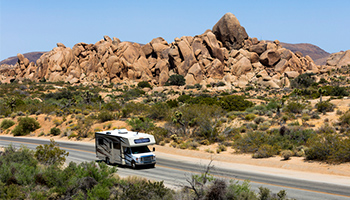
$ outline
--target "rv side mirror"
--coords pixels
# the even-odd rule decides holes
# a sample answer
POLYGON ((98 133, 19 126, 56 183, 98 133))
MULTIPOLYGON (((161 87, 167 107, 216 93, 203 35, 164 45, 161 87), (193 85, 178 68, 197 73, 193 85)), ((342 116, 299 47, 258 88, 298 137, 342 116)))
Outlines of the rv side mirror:
POLYGON ((155 147, 153 147, 153 153, 155 151, 155 147))

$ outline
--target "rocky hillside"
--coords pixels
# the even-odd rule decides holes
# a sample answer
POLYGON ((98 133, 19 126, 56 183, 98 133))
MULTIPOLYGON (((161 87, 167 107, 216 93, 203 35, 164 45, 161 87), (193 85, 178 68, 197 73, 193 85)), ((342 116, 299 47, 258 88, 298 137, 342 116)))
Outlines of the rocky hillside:
POLYGON ((18 53, 18 61, 13 69, 3 72, 0 80, 7 81, 15 76, 17 80, 28 79, 36 81, 44 79, 51 82, 64 81, 72 84, 79 83, 96 83, 94 84, 147 81, 155 85, 164 85, 171 75, 179 74, 185 77, 187 85, 199 84, 204 85, 214 82, 222 81, 228 86, 244 87, 248 84, 260 85, 265 87, 278 88, 289 85, 289 78, 293 78, 302 73, 309 72, 318 73, 325 72, 323 68, 315 64, 311 56, 305 56, 298 52, 294 53, 281 45, 279 41, 269 42, 249 37, 244 28, 232 13, 227 13, 215 24, 213 28, 200 35, 175 38, 173 42, 169 43, 162 38, 156 38, 144 45, 130 42, 121 42, 118 38, 106 36, 101 40, 94 44, 79 43, 70 48, 61 43, 57 43, 57 47, 50 51, 43 54, 35 63, 30 61, 22 55, 18 53))
MULTIPOLYGON (((46 52, 31 52, 23 54, 23 56, 29 60, 31 62, 35 62, 46 52)), ((16 56, 12 56, 14 57, 10 57, 1 61, 0 64, 1 65, 5 65, 3 64, 10 65, 15 65, 18 61, 18 57, 16 56)))
POLYGON ((299 51, 300 52, 304 55, 309 55, 314 61, 317 65, 325 65, 326 63, 326 61, 330 54, 319 47, 311 44, 306 43, 294 44, 284 43, 280 42, 281 46, 290 50, 295 53, 299 51))

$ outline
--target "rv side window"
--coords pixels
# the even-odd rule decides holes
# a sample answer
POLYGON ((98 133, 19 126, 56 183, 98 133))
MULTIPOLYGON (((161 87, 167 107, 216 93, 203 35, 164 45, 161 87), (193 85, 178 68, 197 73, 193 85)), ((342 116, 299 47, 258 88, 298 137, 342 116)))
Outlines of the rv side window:
POLYGON ((120 149, 121 147, 120 143, 113 143, 113 148, 116 149, 120 149))
POLYGON ((103 143, 104 143, 102 138, 99 138, 98 141, 98 145, 103 145, 103 143))

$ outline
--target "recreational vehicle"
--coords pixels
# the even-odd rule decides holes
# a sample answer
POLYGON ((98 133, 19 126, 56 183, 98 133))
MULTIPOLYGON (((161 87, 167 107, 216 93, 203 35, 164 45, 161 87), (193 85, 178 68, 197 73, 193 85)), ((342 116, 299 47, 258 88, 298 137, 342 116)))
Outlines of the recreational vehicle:
POLYGON ((149 150, 148 145, 155 144, 154 136, 149 134, 129 131, 125 129, 116 129, 114 130, 104 131, 95 133, 95 137, 96 155, 99 159, 104 160, 108 164, 120 164, 130 166, 133 168, 135 168, 140 165, 148 165, 154 167, 156 163, 156 157, 154 153, 149 150))

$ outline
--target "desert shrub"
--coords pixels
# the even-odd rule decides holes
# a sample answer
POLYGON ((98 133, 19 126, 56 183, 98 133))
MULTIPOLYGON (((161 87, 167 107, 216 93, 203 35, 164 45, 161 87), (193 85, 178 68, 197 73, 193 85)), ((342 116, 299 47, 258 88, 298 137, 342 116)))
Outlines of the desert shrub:
POLYGON ((246 109, 247 112, 253 112, 254 114, 263 115, 267 112, 267 110, 266 106, 265 106, 261 104, 259 105, 255 105, 257 106, 251 107, 246 109))
POLYGON ((64 150, 60 149, 58 144, 52 139, 50 140, 50 144, 46 144, 37 146, 36 149, 35 156, 39 162, 45 165, 61 165, 65 162, 66 158, 69 154, 69 152, 67 152, 64 150))
POLYGON ((283 157, 283 160, 289 160, 292 155, 293 157, 293 152, 290 150, 285 150, 281 152, 281 156, 283 157))
POLYGON ((160 102, 162 103, 157 103, 151 106, 149 110, 148 109, 147 117, 148 117, 155 120, 162 120, 168 117, 170 109, 168 105, 169 104, 164 103, 160 102))
POLYGON ((209 188, 205 199, 218 199, 216 200, 226 199, 226 188, 227 186, 225 181, 220 179, 215 179, 213 182, 213 183, 209 188))
POLYGON ((221 144, 217 147, 217 148, 216 152, 219 153, 223 151, 226 151, 227 149, 227 147, 225 145, 221 144))
POLYGON ((50 129, 50 135, 56 136, 61 134, 61 130, 58 128, 54 127, 50 129))
POLYGON ((253 153, 257 151, 261 145, 267 143, 268 137, 267 133, 266 132, 256 131, 249 131, 249 132, 238 139, 234 142, 234 146, 239 152, 244 153, 253 153))
POLYGON ((297 77, 291 81, 291 87, 294 88, 307 88, 313 84, 315 83, 315 81, 313 77, 311 77, 315 74, 311 73, 306 73, 302 74, 297 77))
POLYGON ((133 131, 146 131, 156 126, 154 124, 153 122, 150 118, 146 117, 134 117, 126 121, 132 128, 133 131))
POLYGON ((0 127, 5 130, 9 128, 15 124, 15 122, 13 121, 8 119, 4 119, 1 123, 0 127))
POLYGON ((259 124, 258 129, 262 131, 266 131, 267 130, 271 127, 271 123, 269 121, 265 121, 265 122, 259 124))
POLYGON ((285 106, 284 110, 287 112, 294 113, 302 113, 302 111, 305 107, 305 105, 295 101, 291 101, 285 106))
POLYGON ((0 199, 25 199, 24 195, 25 195, 22 185, 26 185, 30 184, 34 182, 34 176, 38 171, 37 165, 38 161, 33 158, 33 151, 26 147, 22 147, 17 149, 11 145, 7 147, 6 146, 5 150, 0 157, 0 170, 1 174, 0 179, 0 199))
POLYGON ((173 108, 178 107, 178 101, 176 100, 171 99, 171 100, 166 101, 166 102, 169 107, 169 108, 173 108))
POLYGON ((97 119, 101 122, 103 122, 110 121, 115 119, 115 115, 111 112, 107 111, 103 111, 99 113, 97 117, 97 119))
POLYGON ((322 113, 325 112, 333 112, 335 107, 336 106, 328 101, 324 101, 317 103, 315 106, 317 110, 318 111, 322 113))
POLYGON ((263 145, 259 147, 257 151, 251 156, 254 158, 266 158, 274 156, 277 152, 274 148, 274 147, 268 144, 263 144, 263 145))
POLYGON ((165 84, 166 85, 171 85, 180 86, 185 85, 186 82, 184 76, 177 74, 173 74, 175 75, 171 75, 165 84))
POLYGON ((336 112, 337 115, 342 115, 344 113, 342 111, 338 109, 336 112))
POLYGON ((254 122, 257 124, 259 124, 265 121, 265 118, 263 117, 258 117, 254 119, 254 122))
POLYGON ((247 123, 246 125, 245 123, 245 128, 255 130, 257 130, 258 126, 256 123, 247 123))
POLYGON ((133 180, 125 181, 121 182, 120 186, 122 191, 122 193, 117 195, 120 197, 118 199, 132 200, 137 199, 167 199, 168 194, 169 195, 171 196, 171 191, 169 188, 165 187, 163 181, 157 182, 151 182, 151 181, 139 178, 133 178, 133 180))
POLYGON ((167 129, 160 127, 153 127, 148 130, 148 133, 153 135, 155 138, 157 144, 161 144, 159 143, 164 140, 168 135, 168 133, 169 133, 167 129))
POLYGON ((270 100, 266 106, 266 110, 270 110, 269 111, 273 110, 277 110, 277 109, 280 105, 280 103, 276 100, 271 100, 271 102, 270 100))
POLYGON ((31 132, 36 130, 37 129, 41 127, 39 123, 33 118, 29 117, 20 117, 18 120, 18 124, 12 131, 12 132, 14 135, 15 136, 22 136, 27 135, 31 132))
POLYGON ((148 105, 142 103, 138 103, 130 102, 126 104, 125 104, 123 108, 122 109, 122 117, 127 118, 125 117, 129 117, 131 114, 138 115, 139 115, 147 113, 148 109, 149 109, 148 105))
POLYGON ((227 199, 253 199, 258 199, 258 198, 255 192, 252 190, 248 180, 245 180, 241 185, 237 180, 236 182, 232 181, 231 180, 228 186, 227 185, 226 195, 227 199))
POLYGON ((350 110, 346 112, 341 116, 340 117, 339 119, 341 124, 344 125, 349 126, 350 124, 350 110))
POLYGON ((321 88, 325 91, 324 94, 326 96, 341 96, 339 97, 345 96, 349 96, 349 91, 348 93, 347 88, 338 86, 324 86, 321 88))
POLYGON ((344 138, 339 135, 333 130, 328 128, 323 128, 328 130, 322 130, 319 134, 315 135, 312 139, 309 140, 308 145, 309 148, 305 150, 305 156, 307 160, 313 160, 324 161, 328 163, 337 163, 350 162, 350 140, 349 136, 344 138))
POLYGON ((109 102, 105 104, 104 104, 103 108, 109 111, 118 111, 122 108, 121 107, 116 101, 111 101, 109 102))
POLYGON ((302 116, 302 121, 309 121, 310 120, 310 116, 307 114, 305 112, 302 116))
POLYGON ((178 102, 180 102, 184 103, 190 100, 191 98, 191 96, 189 95, 182 94, 184 95, 180 95, 177 99, 178 102))
POLYGON ((142 88, 147 88, 145 87, 152 88, 150 84, 146 81, 142 81, 138 83, 137 86, 137 87, 142 88))
POLYGON ((250 107, 251 107, 254 105, 251 101, 245 100, 243 96, 233 95, 229 95, 231 96, 225 96, 221 97, 219 101, 222 108, 227 111, 243 111, 250 107))
POLYGON ((256 117, 256 115, 252 113, 250 113, 245 116, 245 120, 250 121, 254 120, 256 117))
POLYGON ((124 101, 128 101, 132 99, 137 98, 145 94, 145 91, 142 90, 138 88, 135 88, 131 89, 127 91, 126 90, 122 96, 124 100, 124 101))

